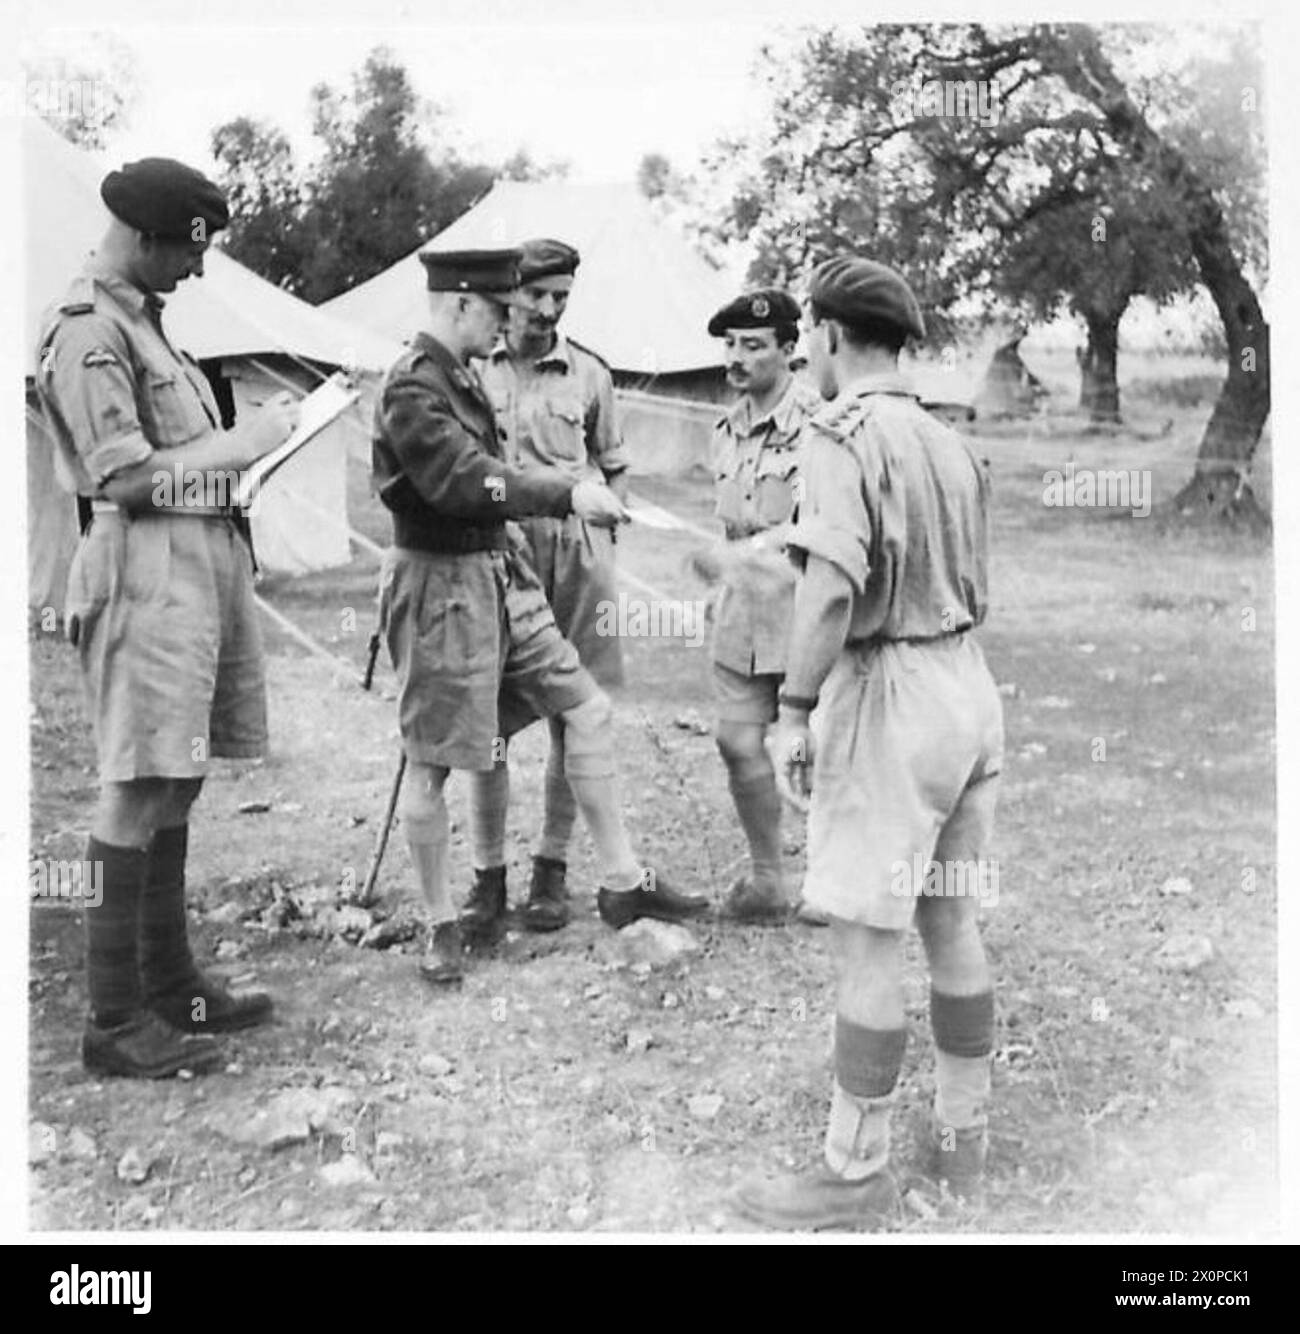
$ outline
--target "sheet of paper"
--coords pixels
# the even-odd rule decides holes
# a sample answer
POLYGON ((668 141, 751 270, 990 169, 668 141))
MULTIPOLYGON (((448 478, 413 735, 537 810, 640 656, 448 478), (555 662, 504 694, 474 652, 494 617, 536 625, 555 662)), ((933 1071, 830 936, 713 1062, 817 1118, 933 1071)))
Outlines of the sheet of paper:
POLYGON ((629 498, 624 507, 631 521, 659 531, 672 531, 686 533, 713 543, 720 537, 720 533, 711 533, 678 517, 667 510, 641 498, 629 498))
POLYGON ((344 377, 336 375, 331 377, 299 402, 299 424, 284 443, 260 459, 245 472, 239 489, 239 505, 246 508, 251 504, 257 492, 279 468, 358 400, 359 394, 344 377))

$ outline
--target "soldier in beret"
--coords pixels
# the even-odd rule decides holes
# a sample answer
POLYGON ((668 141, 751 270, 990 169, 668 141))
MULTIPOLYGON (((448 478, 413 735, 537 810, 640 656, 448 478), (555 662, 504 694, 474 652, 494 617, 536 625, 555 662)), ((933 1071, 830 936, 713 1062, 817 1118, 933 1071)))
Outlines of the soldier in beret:
POLYGON ((247 424, 225 432, 210 386, 196 363, 173 346, 162 324, 163 294, 190 276, 200 276, 211 235, 228 223, 226 204, 218 188, 194 169, 169 159, 149 158, 108 174, 100 190, 113 218, 97 250, 41 324, 36 385, 55 441, 57 472, 77 496, 83 531, 69 577, 66 611, 69 636, 78 648, 97 747, 101 788, 85 859, 100 875, 102 902, 84 913, 90 1014, 83 1038, 83 1064, 96 1073, 154 1078, 208 1068, 222 1057, 213 1033, 254 1025, 270 1016, 270 996, 230 992, 196 968, 187 940, 184 891, 189 815, 213 756, 252 758, 265 751, 266 711, 260 632, 252 591, 252 555, 236 516, 225 507, 230 473, 247 467, 287 437, 297 416, 290 395, 280 395, 247 424), (161 503, 158 476, 173 477, 183 469, 188 499, 198 494, 187 479, 217 480, 212 504, 161 503))
POLYGON ((820 395, 788 368, 798 338, 799 306, 787 292, 771 287, 744 293, 718 311, 707 324, 708 334, 724 340, 727 379, 740 398, 714 426, 711 450, 717 497, 716 512, 725 529, 723 550, 701 553, 694 563, 699 574, 718 583, 711 650, 713 687, 717 703, 716 739, 750 855, 750 874, 733 883, 721 908, 724 915, 743 923, 783 922, 791 911, 782 868, 781 804, 765 742, 767 727, 776 720, 793 600, 795 571, 780 549, 796 502, 802 426, 821 405, 820 395))
POLYGON ((925 334, 916 299, 900 275, 880 264, 846 255, 819 266, 809 289, 809 363, 828 405, 810 421, 803 464, 804 494, 788 546, 802 564, 774 750, 782 791, 799 803, 810 797, 806 897, 829 914, 838 985, 834 1082, 821 1171, 744 1186, 738 1203, 759 1222, 786 1229, 856 1226, 889 1218, 898 1196, 890 1173, 890 1110, 906 1043, 902 978, 905 931, 915 919, 928 960, 936 1072, 931 1165, 958 1195, 976 1192, 984 1164, 994 1014, 991 977, 978 929, 978 900, 988 895, 987 854, 1003 748, 1001 698, 972 634, 987 612, 988 484, 983 464, 964 439, 925 412, 898 373, 897 356, 906 339, 925 334))
MULTIPOLYGON (((627 463, 616 422, 612 374, 602 358, 559 330, 580 260, 577 250, 561 241, 541 237, 521 244, 520 286, 513 298, 505 333, 481 366, 481 379, 496 416, 507 459, 520 466, 542 469, 572 479, 603 478, 622 499, 627 463)), ((520 520, 531 558, 562 635, 576 648, 583 664, 603 689, 621 686, 624 676, 619 639, 597 633, 600 603, 617 599, 612 530, 571 514, 563 518, 537 516, 520 520)), ((565 775, 564 724, 552 716, 545 778, 543 823, 522 923, 532 931, 552 931, 568 921, 567 853, 578 809, 565 775)), ((510 775, 504 758, 495 768, 474 774, 470 789, 475 881, 462 922, 479 933, 505 910, 505 837, 510 775)), ((502 733, 507 737, 534 720, 531 715, 502 716, 502 733)))
MULTIPOLYGON (((462 925, 456 919, 446 878, 448 819, 443 791, 450 769, 490 770, 505 756, 504 718, 558 717, 564 726, 564 774, 595 841, 603 882, 597 897, 601 918, 617 928, 645 915, 673 920, 707 911, 706 899, 679 894, 636 858, 621 821, 615 788, 610 703, 558 629, 517 528, 507 520, 575 514, 589 524, 611 526, 623 519, 623 506, 601 476, 517 465, 504 459, 495 414, 469 362, 489 355, 506 324, 508 303, 518 285, 518 250, 423 253, 429 289, 429 322, 385 379, 377 406, 373 446, 373 475, 380 499, 393 513, 394 539, 381 572, 380 620, 400 682, 399 723, 409 768, 402 817, 432 928, 420 973, 433 984, 457 983, 462 975, 462 925)), ((503 927, 503 903, 492 902, 466 923, 473 942, 494 939, 503 927)))

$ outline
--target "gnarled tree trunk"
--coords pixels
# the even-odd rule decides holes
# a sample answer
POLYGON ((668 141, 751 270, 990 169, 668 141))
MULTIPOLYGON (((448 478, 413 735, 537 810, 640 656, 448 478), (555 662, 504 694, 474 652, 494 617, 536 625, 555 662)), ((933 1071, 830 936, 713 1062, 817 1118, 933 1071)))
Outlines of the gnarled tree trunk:
POLYGON ((1085 316, 1088 330, 1088 345, 1078 358, 1081 372, 1080 408, 1089 412, 1091 420, 1096 423, 1114 423, 1120 421, 1120 401, 1117 376, 1118 334, 1121 313, 1089 313, 1085 316))
POLYGON ((1039 31, 1034 53, 1074 91, 1100 109, 1115 139, 1128 146, 1139 169, 1150 170, 1186 203, 1193 256, 1222 320, 1229 353, 1229 373, 1200 444, 1194 475, 1176 497, 1175 506, 1182 514, 1203 513, 1267 524, 1267 519, 1245 478, 1270 409, 1269 331, 1256 295, 1233 252, 1224 215, 1211 189, 1177 148, 1164 141, 1151 127, 1102 52, 1096 33, 1085 27, 1056 28, 1039 31))

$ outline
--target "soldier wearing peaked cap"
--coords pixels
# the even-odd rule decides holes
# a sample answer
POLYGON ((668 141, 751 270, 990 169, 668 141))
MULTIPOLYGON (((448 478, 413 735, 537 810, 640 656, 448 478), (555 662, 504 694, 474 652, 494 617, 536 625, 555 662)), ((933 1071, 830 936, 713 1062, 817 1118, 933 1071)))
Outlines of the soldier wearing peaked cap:
POLYGON ((518 286, 519 251, 424 253, 430 295, 428 323, 386 378, 377 404, 372 469, 380 499, 393 513, 394 543, 384 559, 380 593, 380 621, 400 683, 399 722, 410 774, 404 790, 403 823, 432 928, 420 973, 433 984, 455 983, 462 977, 463 926, 472 944, 492 941, 504 928, 504 898, 480 886, 458 923, 446 879, 448 820, 443 792, 450 769, 491 770, 504 754, 505 720, 517 716, 561 719, 564 735, 564 775, 593 836, 604 882, 597 899, 602 918, 618 927, 643 915, 678 919, 705 911, 708 901, 679 894, 636 859, 616 805, 610 703, 560 632, 512 520, 574 514, 590 524, 617 524, 624 509, 602 478, 506 460, 491 405, 469 363, 488 355, 506 324, 507 303, 518 286))
POLYGON ((906 1043, 902 983, 904 935, 915 919, 930 967, 930 1018, 935 1046, 936 1092, 930 1134, 931 1166, 959 1194, 975 1193, 983 1171, 994 1020, 992 983, 978 928, 978 903, 997 887, 986 860, 1003 749, 1001 699, 972 633, 987 611, 988 486, 983 463, 960 436, 925 412, 898 373, 898 350, 925 329, 915 298, 899 273, 867 260, 842 256, 818 267, 810 285, 809 364, 829 404, 809 423, 803 468, 804 496, 787 546, 802 563, 780 713, 772 744, 782 788, 797 802, 810 797, 806 898, 830 915, 838 994, 832 1098, 820 1172, 746 1185, 738 1203, 758 1221, 789 1230, 887 1222, 897 1201, 889 1170, 891 1107, 906 1043))
POLYGON ((66 609, 69 633, 79 652, 98 753, 100 792, 85 860, 99 872, 102 901, 84 914, 90 1013, 83 1040, 83 1063, 95 1072, 152 1078, 208 1068, 221 1058, 213 1033, 261 1022, 272 1010, 268 995, 231 993, 197 969, 187 942, 185 892, 189 813, 213 756, 260 756, 267 738, 260 628, 252 596, 252 554, 228 506, 229 477, 283 441, 297 414, 288 395, 279 396, 246 426, 223 432, 213 393, 197 364, 174 347, 163 326, 161 296, 190 276, 201 276, 210 235, 228 222, 225 202, 214 183, 180 162, 150 157, 108 174, 100 192, 113 217, 98 249, 41 323, 36 385, 55 445, 57 472, 78 498, 84 529, 69 576, 66 609), (181 473, 183 486, 160 487, 181 473))
MULTIPOLYGON (((605 361, 559 330, 580 261, 579 251, 561 241, 542 237, 522 243, 519 285, 504 334, 481 366, 482 381, 495 413, 506 456, 518 465, 538 468, 558 477, 604 479, 621 499, 627 466, 616 418, 612 375, 605 361)), ((562 518, 536 516, 520 522, 530 556, 562 635, 574 645, 584 666, 604 689, 618 687, 624 679, 619 638, 600 634, 600 607, 617 599, 613 531, 572 514, 562 518)), ((543 822, 522 921, 529 930, 548 931, 563 927, 568 919, 567 855, 578 808, 565 775, 564 725, 552 717, 544 791, 543 822)), ((509 780, 505 757, 495 768, 475 774, 471 787, 475 888, 470 900, 471 917, 480 912, 480 899, 494 906, 505 900, 505 841, 509 780)), ((505 737, 534 721, 528 713, 502 717, 505 737)))
POLYGON ((764 736, 776 719, 793 601, 795 571, 780 550, 795 504, 803 426, 822 403, 815 389, 788 369, 798 336, 799 306, 785 290, 766 288, 743 293, 713 315, 706 330, 724 341, 727 380, 740 393, 737 402, 715 425, 710 447, 717 494, 716 514, 725 527, 723 551, 700 553, 695 566, 704 577, 719 581, 713 611, 712 676, 717 708, 716 740, 727 771, 730 790, 749 847, 750 873, 732 885, 721 909, 726 917, 751 924, 784 922, 790 910, 782 863, 781 804, 764 736))

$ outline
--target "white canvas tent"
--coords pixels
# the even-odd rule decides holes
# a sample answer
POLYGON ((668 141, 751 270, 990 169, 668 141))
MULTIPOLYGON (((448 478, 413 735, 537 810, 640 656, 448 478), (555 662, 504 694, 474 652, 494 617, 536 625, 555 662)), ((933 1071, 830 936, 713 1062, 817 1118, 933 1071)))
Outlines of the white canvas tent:
MULTIPOLYGON (((564 322, 565 331, 603 356, 618 373, 650 378, 714 369, 721 364, 720 344, 706 333, 708 317, 735 294, 727 277, 710 266, 681 235, 660 220, 634 185, 502 182, 422 249, 489 248, 514 245, 531 237, 551 236, 577 247, 582 260, 564 322)), ((393 338, 407 338, 424 324, 424 273, 417 250, 372 279, 325 304, 322 309, 369 330, 393 338)))
MULTIPOLYGON (((62 292, 102 234, 108 218, 97 189, 107 167, 90 154, 77 150, 36 117, 23 119, 26 304, 29 604, 60 608, 68 564, 76 538, 74 504, 54 475, 53 448, 31 386, 41 312, 62 292)), ((396 342, 346 324, 278 289, 214 248, 205 258, 205 277, 188 280, 166 298, 165 323, 173 342, 201 360, 216 360, 230 381, 236 411, 286 386, 306 391, 337 366, 348 365, 378 374, 401 352, 396 342)), ((254 514, 254 537, 260 564, 268 570, 297 574, 347 562, 346 457, 349 440, 370 431, 365 394, 362 403, 276 476, 254 514)))
MULTIPOLYGON (((662 221, 634 184, 502 183, 422 249, 492 248, 515 245, 531 237, 550 236, 577 247, 582 260, 564 319, 564 331, 608 360, 619 386, 623 432, 637 469, 672 473, 704 459, 718 399, 725 396, 720 342, 706 333, 709 317, 737 293, 733 280, 711 266, 678 231, 662 221), (679 399, 706 400, 707 406, 679 399)), ((405 340, 423 325, 426 311, 425 278, 417 250, 351 291, 325 303, 322 309, 380 335, 405 340)))

